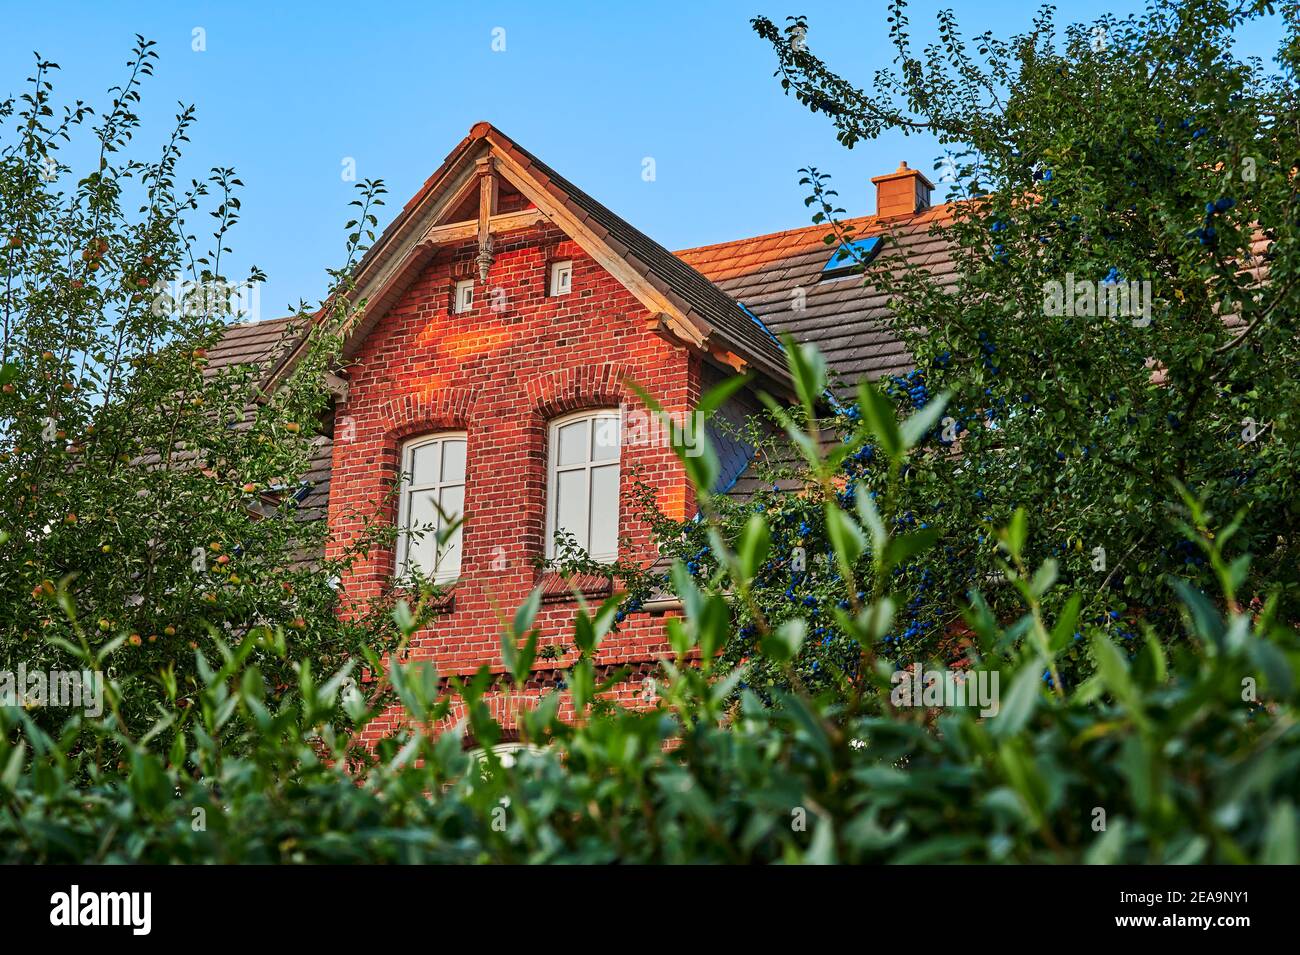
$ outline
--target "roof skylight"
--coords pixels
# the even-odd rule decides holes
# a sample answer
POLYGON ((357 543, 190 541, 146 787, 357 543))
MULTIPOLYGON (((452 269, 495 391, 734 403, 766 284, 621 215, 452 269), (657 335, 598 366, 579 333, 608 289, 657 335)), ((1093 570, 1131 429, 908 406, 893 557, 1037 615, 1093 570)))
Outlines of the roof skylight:
POLYGON ((883 239, 879 236, 855 239, 840 245, 833 254, 822 270, 821 279, 836 278, 851 274, 870 262, 879 252, 883 244, 883 239))

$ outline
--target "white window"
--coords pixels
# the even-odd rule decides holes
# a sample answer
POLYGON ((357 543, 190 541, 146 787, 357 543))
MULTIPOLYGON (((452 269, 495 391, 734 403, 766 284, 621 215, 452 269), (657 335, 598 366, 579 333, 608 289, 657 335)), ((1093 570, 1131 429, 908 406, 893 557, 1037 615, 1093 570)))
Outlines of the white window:
POLYGON ((439 583, 457 579, 460 575, 462 531, 458 526, 439 549, 437 540, 440 532, 461 516, 464 505, 466 448, 466 436, 462 433, 430 435, 404 444, 402 455, 402 475, 399 499, 399 532, 397 544, 397 571, 400 578, 417 571, 439 583))
POLYGON ((454 312, 459 313, 468 312, 472 308, 474 296, 474 280, 463 280, 456 283, 455 287, 454 312))
POLYGON ((547 557, 555 557, 555 534, 567 531, 593 559, 611 563, 617 558, 619 519, 620 436, 621 416, 617 409, 594 412, 584 412, 555 420, 550 427, 548 480, 547 557))
POLYGON ((555 296, 568 295, 572 287, 573 262, 569 261, 553 263, 551 268, 550 295, 555 296))
MULTIPOLYGON (((491 751, 497 756, 502 766, 507 769, 513 767, 518 761, 518 754, 526 752, 528 753, 541 754, 545 752, 543 748, 531 743, 515 742, 502 742, 491 747, 491 751)), ((470 757, 478 760, 480 764, 485 764, 487 760, 487 750, 482 747, 476 747, 469 752, 470 757)))

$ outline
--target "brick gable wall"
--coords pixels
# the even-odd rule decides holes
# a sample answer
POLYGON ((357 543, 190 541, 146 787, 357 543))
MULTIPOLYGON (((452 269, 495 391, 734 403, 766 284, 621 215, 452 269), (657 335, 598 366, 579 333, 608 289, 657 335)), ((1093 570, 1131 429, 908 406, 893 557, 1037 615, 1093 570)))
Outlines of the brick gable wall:
MULTIPOLYGON (((464 315, 452 312, 454 282, 476 276, 474 242, 441 253, 369 335, 349 368, 349 396, 338 409, 329 512, 334 557, 361 531, 365 516, 381 505, 388 520, 395 519, 401 443, 409 437, 447 430, 467 432, 466 499, 461 578, 448 611, 411 640, 411 659, 433 658, 443 674, 472 672, 482 664, 499 667, 500 613, 510 614, 543 578, 533 563, 545 546, 547 424, 553 417, 584 408, 643 407, 623 382, 632 379, 658 398, 669 413, 683 414, 699 399, 701 359, 650 331, 644 306, 564 234, 548 226, 497 237, 496 257, 485 286, 476 284, 474 308, 464 315), (546 295, 551 262, 574 262, 573 290, 567 297, 546 295)), ((632 663, 635 676, 614 694, 625 703, 644 698, 640 682, 651 669, 645 665, 664 651, 662 619, 637 613, 604 641, 597 664, 632 663)), ((635 474, 656 488, 664 510, 682 517, 693 504, 684 475, 669 447, 629 446, 622 452, 622 488, 625 499, 635 474)), ((346 600, 365 602, 390 589, 396 555, 387 547, 358 562, 343 582, 346 600)), ((552 595, 538 619, 543 631, 539 646, 559 644, 566 657, 539 665, 539 671, 558 670, 568 658, 572 599, 552 595)), ((654 559, 648 528, 634 519, 626 499, 621 509, 620 536, 631 538, 630 553, 646 564, 654 559)), ((372 738, 396 728, 396 715, 374 723, 367 735, 372 738)), ((555 677, 540 671, 534 683, 542 687, 555 677)))

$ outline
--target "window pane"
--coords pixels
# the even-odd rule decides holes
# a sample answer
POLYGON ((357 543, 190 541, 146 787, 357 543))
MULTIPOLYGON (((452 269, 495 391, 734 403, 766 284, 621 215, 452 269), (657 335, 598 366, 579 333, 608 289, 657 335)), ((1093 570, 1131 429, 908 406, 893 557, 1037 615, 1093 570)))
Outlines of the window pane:
POLYGON ((620 432, 621 418, 611 416, 595 419, 592 438, 592 454, 590 458, 594 461, 617 460, 619 456, 620 432))
POLYGON ((465 481, 466 442, 462 439, 449 439, 443 442, 443 458, 442 481, 452 483, 465 481))
POLYGON ((447 515, 449 520, 459 517, 463 510, 464 498, 464 485, 443 487, 441 494, 441 505, 443 513, 447 515))
POLYGON ((587 525, 588 508, 587 493, 587 472, 583 470, 558 472, 556 482, 557 510, 556 531, 570 531, 580 547, 586 548, 588 544, 587 525))
POLYGON ((567 294, 571 290, 572 268, 571 264, 565 263, 555 265, 553 270, 552 281, 552 294, 557 295, 567 294))
POLYGON ((591 544, 588 552, 594 555, 614 555, 617 550, 618 520, 618 493, 619 469, 616 464, 592 469, 591 474, 592 499, 591 504, 591 544))
POLYGON ((437 513, 434 507, 434 497, 432 492, 411 492, 408 522, 404 530, 421 533, 418 537, 412 532, 408 538, 407 551, 407 569, 417 569, 426 574, 432 573, 434 565, 435 543, 435 529, 437 525, 437 513))
POLYGON ((583 463, 586 459, 588 420, 584 419, 563 426, 559 429, 558 452, 557 458, 558 465, 562 466, 583 463))
MULTIPOLYGON (((462 544, 462 528, 458 527, 445 544, 437 565, 437 575, 442 578, 451 578, 459 575, 462 544)), ((442 510, 449 520, 459 517, 463 511, 464 501, 464 486, 454 486, 444 488, 441 497, 442 510)))
POLYGON ((458 283, 456 287, 456 311, 461 312, 469 311, 472 306, 474 290, 473 281, 464 281, 458 283))
POLYGON ((416 486, 424 486, 438 482, 440 474, 439 460, 440 456, 440 446, 437 442, 418 446, 412 449, 410 461, 411 483, 416 486))

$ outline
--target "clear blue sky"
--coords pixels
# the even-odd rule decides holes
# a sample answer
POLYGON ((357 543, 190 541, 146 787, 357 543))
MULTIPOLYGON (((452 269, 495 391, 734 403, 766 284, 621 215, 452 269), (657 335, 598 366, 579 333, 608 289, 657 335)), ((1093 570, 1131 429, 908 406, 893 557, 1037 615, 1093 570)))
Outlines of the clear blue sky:
MULTIPOLYGON (((891 59, 883 0, 850 3, 773 0, 675 3, 567 2, 472 3, 431 0, 409 3, 180 2, 131 3, 0 0, 0 96, 19 92, 36 51, 62 65, 56 92, 103 105, 105 88, 120 80, 136 32, 158 41, 159 63, 144 92, 141 155, 149 155, 167 134, 178 100, 197 105, 199 121, 182 171, 200 177, 211 165, 233 165, 246 185, 242 222, 232 237, 237 275, 253 262, 269 274, 262 298, 263 316, 281 314, 289 302, 322 294, 325 267, 339 263, 351 186, 340 177, 344 157, 355 158, 358 177, 383 177, 391 191, 380 221, 386 223, 478 119, 488 120, 668 248, 682 248, 808 224, 797 169, 811 163, 833 174, 844 206, 852 213, 871 211, 870 177, 895 169, 900 159, 929 172, 939 149, 930 139, 891 136, 844 151, 828 124, 783 96, 773 76, 774 57, 747 24, 752 15, 808 14, 810 46, 860 86, 891 59), (642 158, 655 158, 657 179, 642 180, 642 158), (195 27, 206 31, 206 51, 191 50, 195 27), (506 50, 491 50, 495 27, 505 28, 506 50)), ((1036 5, 1010 0, 918 0, 911 12, 914 40, 929 38, 936 10, 953 7, 968 37, 991 28, 1003 36, 1027 28, 1036 5)), ((1141 4, 1060 1, 1057 22, 1092 19, 1101 9, 1125 14, 1141 4)), ((1270 57, 1274 40, 1263 27, 1242 38, 1243 51, 1270 57)))

